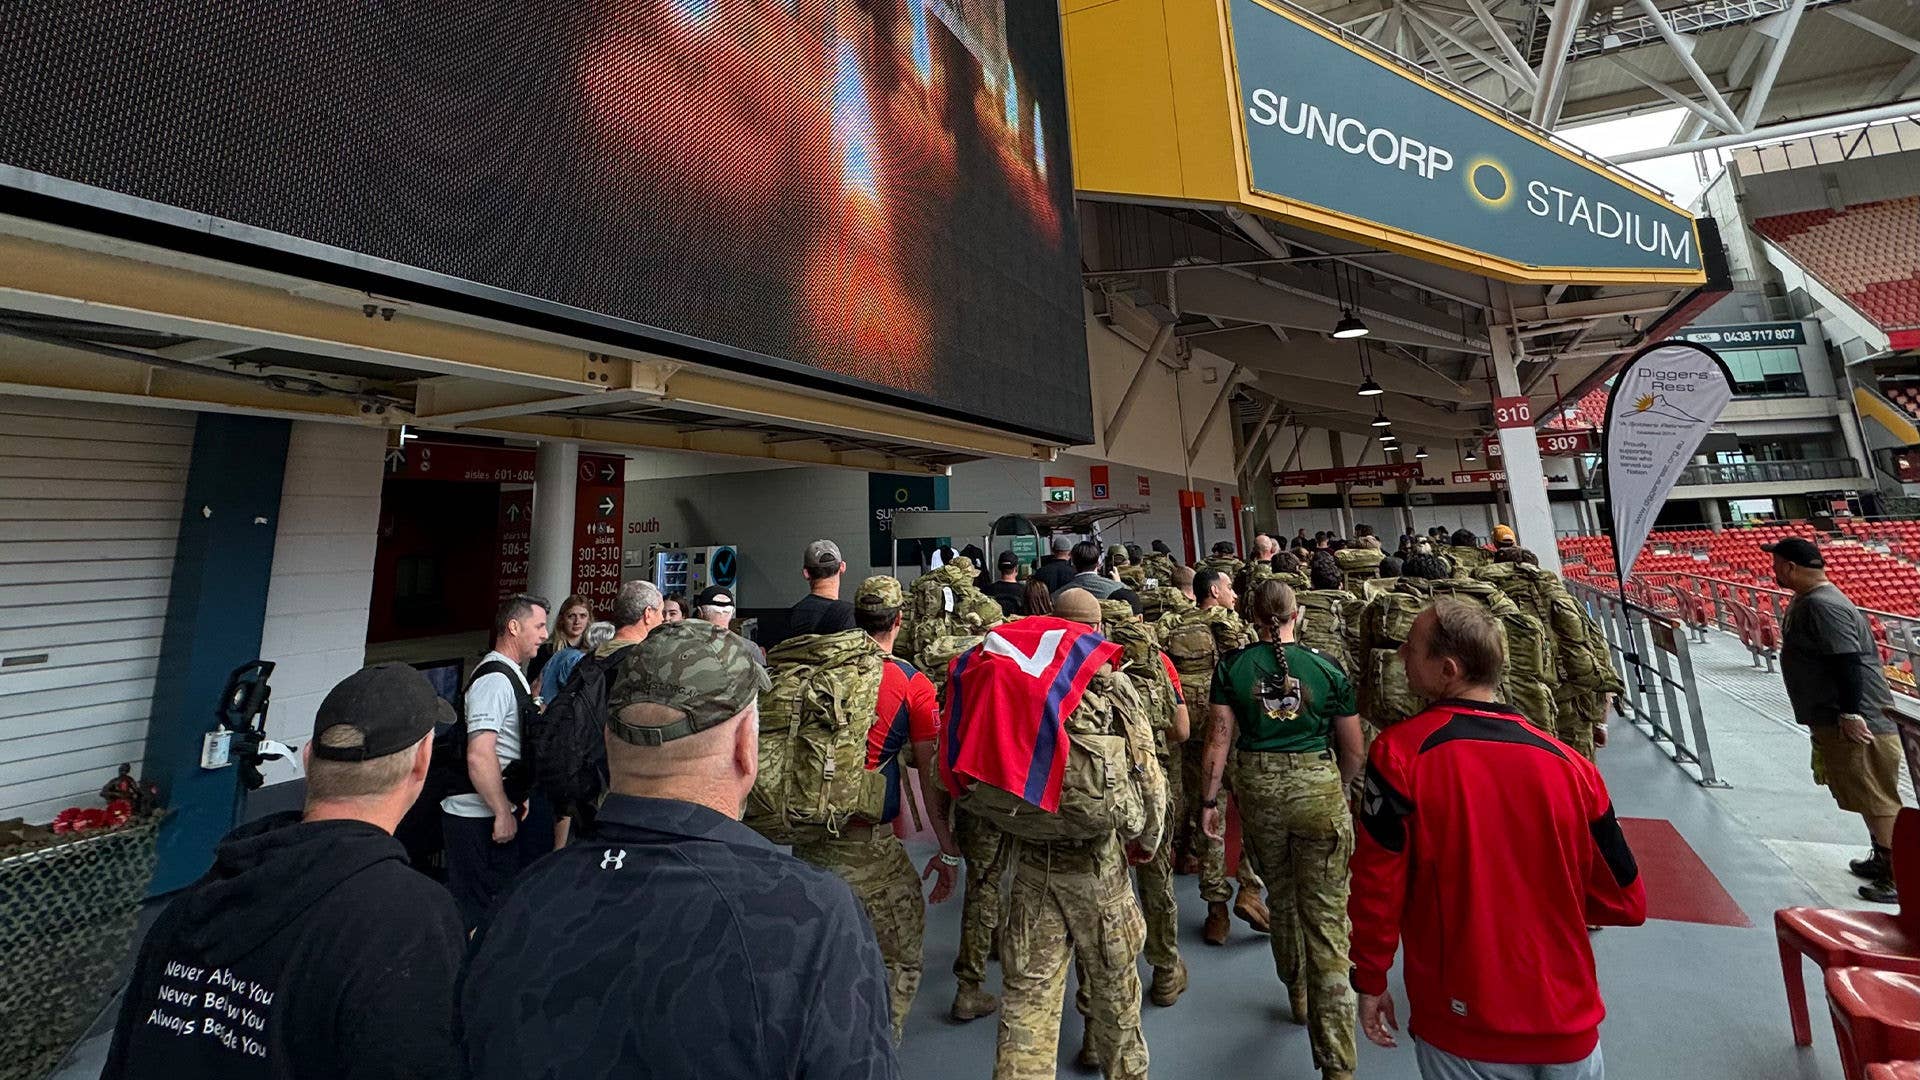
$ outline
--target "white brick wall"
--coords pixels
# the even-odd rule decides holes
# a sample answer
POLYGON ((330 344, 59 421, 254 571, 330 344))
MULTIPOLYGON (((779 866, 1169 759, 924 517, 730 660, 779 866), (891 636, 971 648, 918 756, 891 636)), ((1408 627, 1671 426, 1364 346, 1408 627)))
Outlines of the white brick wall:
MULTIPOLYGON (((380 504, 385 433, 379 429, 296 421, 290 438, 261 649, 262 658, 276 663, 269 723, 270 738, 303 745, 310 735, 317 706, 331 687, 363 665, 380 504)), ((270 784, 299 776, 297 761, 270 764, 266 770, 270 784)))

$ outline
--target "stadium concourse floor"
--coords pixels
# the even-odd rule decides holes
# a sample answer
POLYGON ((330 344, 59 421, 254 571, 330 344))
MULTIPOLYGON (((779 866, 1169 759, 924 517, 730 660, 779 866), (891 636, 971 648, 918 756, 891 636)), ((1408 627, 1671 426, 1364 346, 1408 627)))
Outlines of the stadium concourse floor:
MULTIPOLYGON (((1842 1080, 1818 973, 1805 969, 1816 1042, 1799 1050, 1791 1042, 1771 924, 1774 909, 1794 905, 1871 907, 1856 897, 1844 862, 1867 847, 1860 820, 1841 814, 1809 777, 1807 736, 1789 720, 1778 675, 1755 669, 1735 638, 1711 631, 1706 644, 1694 646, 1695 672, 1717 767, 1728 788, 1703 789, 1643 735, 1615 719, 1614 744, 1601 752, 1601 763, 1647 880, 1653 918, 1642 928, 1604 930, 1594 940, 1609 1016, 1602 1031, 1609 1076, 1631 1080, 1774 1080, 1842 1080)), ((1182 950, 1190 969, 1191 988, 1173 1008, 1142 1007, 1154 1076, 1167 1078, 1314 1077, 1305 1029, 1292 1024, 1265 938, 1236 921, 1228 945, 1210 948, 1199 939, 1204 910, 1193 877, 1181 877, 1182 950)), ((907 1027, 900 1072, 910 1080, 979 1080, 992 1074, 995 1018, 958 1026, 947 1019, 960 905, 957 897, 928 911, 925 980, 907 1027)), ((1382 1080, 1409 1080, 1417 1076, 1413 1052, 1403 1037, 1401 1049, 1389 1052, 1360 1041, 1359 1076, 1382 1080)), ((56 1077, 72 1080, 97 1076, 106 1052, 107 1031, 98 1025, 56 1077)), ((1085 1075, 1072 1063, 1082 1034, 1068 991, 1060 1048, 1060 1075, 1085 1075)), ((1393 986, 1405 1017, 1405 997, 1396 972, 1393 986)), ((931 849, 915 840, 917 866, 931 849)), ((988 977, 997 992, 997 966, 988 977)))

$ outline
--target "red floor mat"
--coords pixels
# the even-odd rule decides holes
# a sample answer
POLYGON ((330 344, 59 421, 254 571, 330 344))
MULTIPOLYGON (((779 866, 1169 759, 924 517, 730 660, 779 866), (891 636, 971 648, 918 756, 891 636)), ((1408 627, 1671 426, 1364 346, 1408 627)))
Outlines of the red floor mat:
POLYGON ((1752 927, 1751 921, 1679 832, 1665 819, 1620 818, 1619 823, 1636 860, 1647 891, 1649 917, 1655 919, 1737 927, 1752 927))

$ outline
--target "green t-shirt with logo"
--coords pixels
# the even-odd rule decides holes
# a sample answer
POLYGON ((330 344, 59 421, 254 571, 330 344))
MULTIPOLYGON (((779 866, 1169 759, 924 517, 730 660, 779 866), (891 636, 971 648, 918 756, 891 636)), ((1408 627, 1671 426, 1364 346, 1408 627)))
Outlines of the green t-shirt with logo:
POLYGON ((1358 713, 1352 682, 1335 663, 1310 648, 1296 644, 1284 645, 1287 672, 1299 685, 1292 689, 1280 683, 1274 645, 1263 641, 1231 653, 1219 663, 1212 680, 1210 703, 1233 708, 1237 724, 1236 749, 1248 752, 1315 753, 1329 748, 1333 721, 1339 717, 1358 713))

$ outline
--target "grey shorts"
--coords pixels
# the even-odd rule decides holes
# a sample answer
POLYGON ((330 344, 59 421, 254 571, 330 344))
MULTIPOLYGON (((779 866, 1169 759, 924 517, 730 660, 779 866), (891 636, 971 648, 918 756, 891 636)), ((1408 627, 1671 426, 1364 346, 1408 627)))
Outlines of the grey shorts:
POLYGON ((1449 1054, 1415 1039, 1417 1062, 1422 1080, 1603 1080, 1604 1072, 1601 1048, 1598 1044, 1588 1057, 1578 1062, 1548 1065, 1521 1065, 1478 1062, 1449 1054))

